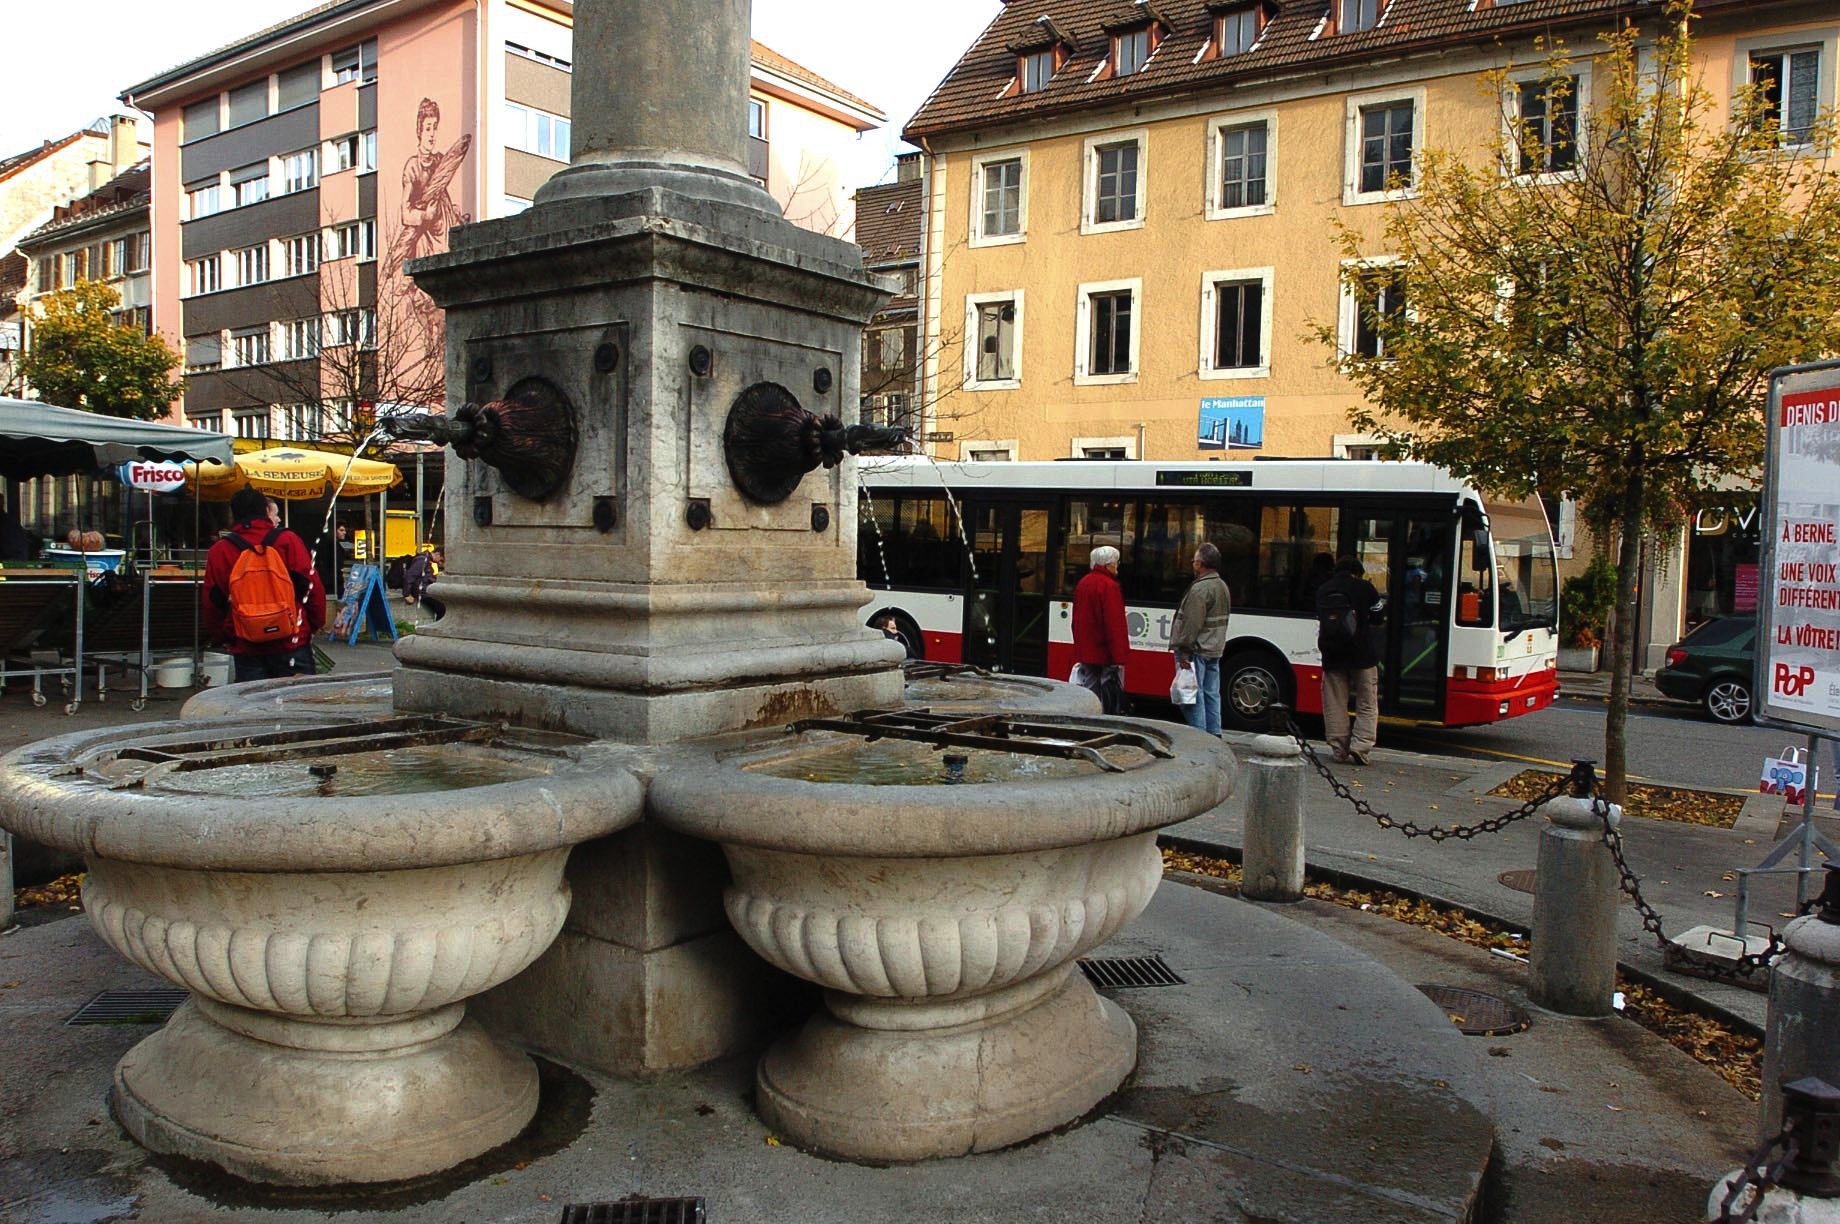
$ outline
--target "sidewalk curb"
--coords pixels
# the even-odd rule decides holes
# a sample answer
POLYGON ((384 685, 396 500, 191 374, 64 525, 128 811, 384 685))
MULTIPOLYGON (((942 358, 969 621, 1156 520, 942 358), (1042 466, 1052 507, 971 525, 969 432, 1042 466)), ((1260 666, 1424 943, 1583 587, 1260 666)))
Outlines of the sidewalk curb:
MULTIPOLYGON (((1306 858, 1306 883, 1310 878, 1340 889, 1383 890, 1414 901, 1422 901, 1449 909, 1486 925, 1510 931, 1528 928, 1530 924, 1460 901, 1345 870, 1311 862, 1306 858)), ((1616 967, 1633 981, 1661 995, 1671 1005, 1705 1015, 1746 1036, 1762 1041, 1764 1028, 1680 984, 1618 957, 1616 967)), ((1179 851, 1241 863, 1241 848, 1186 837, 1159 835, 1158 844, 1179 851)))

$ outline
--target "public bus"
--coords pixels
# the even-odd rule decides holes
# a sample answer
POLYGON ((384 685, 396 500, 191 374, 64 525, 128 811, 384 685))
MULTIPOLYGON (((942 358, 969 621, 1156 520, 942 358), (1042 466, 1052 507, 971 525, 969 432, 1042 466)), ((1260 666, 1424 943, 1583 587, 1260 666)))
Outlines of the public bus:
POLYGON ((1313 593, 1340 556, 1355 556, 1386 603, 1373 628, 1381 661, 1380 706, 1383 715, 1455 727, 1493 722, 1545 708, 1557 694, 1557 571, 1552 531, 1540 502, 1492 504, 1443 470, 1427 464, 1371 460, 941 462, 905 457, 863 461, 858 574, 872 590, 866 621, 877 625, 885 619, 926 659, 1066 680, 1073 666, 1071 597, 1097 545, 1117 546, 1131 642, 1125 686, 1133 694, 1166 698, 1175 671, 1168 641, 1172 617, 1192 574, 1190 558, 1204 539, 1220 547, 1233 607, 1221 678, 1223 723, 1263 731, 1277 701, 1308 715, 1322 710, 1313 593))

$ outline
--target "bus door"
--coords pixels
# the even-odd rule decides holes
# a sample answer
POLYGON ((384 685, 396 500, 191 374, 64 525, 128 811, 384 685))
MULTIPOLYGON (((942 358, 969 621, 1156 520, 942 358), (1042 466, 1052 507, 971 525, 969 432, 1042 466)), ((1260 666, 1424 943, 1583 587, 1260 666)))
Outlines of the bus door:
POLYGON ((1440 720, 1443 714, 1449 618, 1450 567, 1456 522, 1450 507, 1416 509, 1351 506, 1352 553, 1362 561, 1368 579, 1387 598, 1385 621, 1373 627, 1381 665, 1379 701, 1382 712, 1415 719, 1440 720))
POLYGON ((965 662, 1010 673, 1046 675, 1049 616, 1050 503, 1043 501, 970 502, 964 508, 971 544, 962 657, 965 662))

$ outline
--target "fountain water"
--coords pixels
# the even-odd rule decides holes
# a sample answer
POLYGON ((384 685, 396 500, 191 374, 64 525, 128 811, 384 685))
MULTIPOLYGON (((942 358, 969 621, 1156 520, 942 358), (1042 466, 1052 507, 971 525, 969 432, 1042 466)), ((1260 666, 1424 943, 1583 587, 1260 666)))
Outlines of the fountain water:
POLYGON ((490 1033, 584 1067, 638 1076, 691 1066, 757 1043, 791 998, 786 972, 823 985, 826 1009, 761 1062, 761 1108, 793 1142, 865 1160, 909 1159, 1002 1146, 1074 1120, 1117 1086, 1136 1060, 1132 1023, 1069 968, 1143 909, 1159 877, 1154 831, 1215 805, 1231 784, 1232 760, 1218 741, 1181 727, 1075 717, 1056 728, 1005 729, 967 705, 1092 707, 1083 689, 989 677, 952 679, 955 712, 929 721, 968 756, 964 777, 870 786, 862 742, 829 729, 784 736, 783 724, 902 704, 901 648, 861 625, 850 451, 893 439, 841 423, 854 414, 862 325, 885 295, 851 244, 793 227, 743 169, 748 0, 580 0, 574 11, 574 159, 520 216, 463 227, 411 271, 445 313, 450 414, 406 426, 452 444, 443 620, 398 643, 389 721, 355 723, 377 683, 308 680, 242 687, 203 700, 225 720, 40 744, 0 763, 0 804, 7 826, 90 853, 94 919, 125 955, 194 989, 199 1000, 117 1073, 117 1111, 141 1141, 273 1181, 387 1180, 454 1163, 499 1141, 529 1113, 517 1056, 459 1020, 461 998, 490 1033), (243 763, 252 751, 343 769, 372 761, 382 735, 447 735, 534 777, 375 799, 332 793, 203 799, 174 778, 243 763), (422 1100, 409 1074, 380 1092, 363 1070, 464 1034, 499 1053, 422 1100), (240 1041, 265 1055, 293 1043, 260 1120, 228 1105, 218 1126, 208 1106, 258 1079, 240 1041), (1044 768, 1017 755, 1018 737, 1090 745, 1126 730, 1123 754, 1044 768), (414 1107, 380 1120, 360 1103, 448 1104, 456 1121, 434 1125, 414 1107), (192 1077, 190 1090, 148 1070, 157 1061, 192 1077))

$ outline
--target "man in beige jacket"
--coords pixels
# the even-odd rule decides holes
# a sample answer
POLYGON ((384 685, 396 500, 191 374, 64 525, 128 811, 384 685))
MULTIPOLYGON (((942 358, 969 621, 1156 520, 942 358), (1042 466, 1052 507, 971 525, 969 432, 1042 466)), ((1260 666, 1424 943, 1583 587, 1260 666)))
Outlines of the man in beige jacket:
POLYGON ((1178 667, 1193 666, 1199 686, 1197 701, 1191 705, 1177 707, 1190 725, 1216 735, 1221 732, 1221 659, 1226 646, 1231 603, 1230 591, 1218 572, 1222 558, 1215 544, 1204 542, 1198 546, 1191 562, 1196 577, 1183 596, 1172 625, 1170 642, 1178 667))

